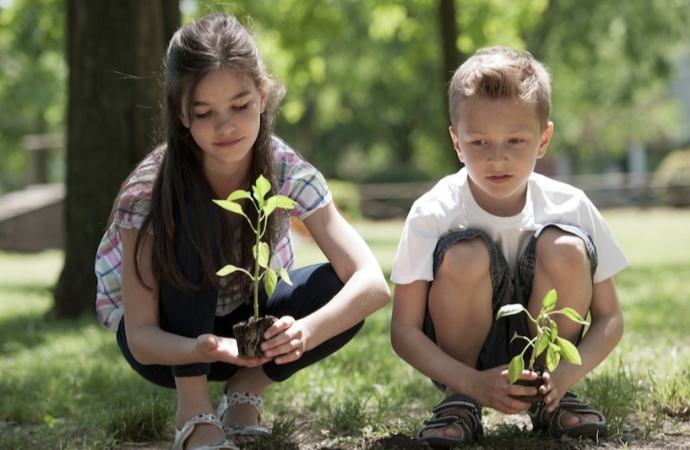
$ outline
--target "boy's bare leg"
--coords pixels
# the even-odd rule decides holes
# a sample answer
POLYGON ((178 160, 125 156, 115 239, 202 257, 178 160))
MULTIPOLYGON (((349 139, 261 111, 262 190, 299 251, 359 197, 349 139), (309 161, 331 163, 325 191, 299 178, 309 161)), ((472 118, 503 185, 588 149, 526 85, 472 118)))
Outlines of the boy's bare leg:
MULTIPOLYGON (((492 321, 492 289, 488 249, 483 238, 477 237, 470 240, 461 240, 451 246, 445 253, 430 289, 428 303, 436 334, 438 346, 448 355, 470 367, 475 367, 482 347, 489 333, 492 321)), ((424 430, 423 436, 444 436, 452 438, 462 438, 462 433, 455 425, 424 430)), ((447 414, 455 414, 465 417, 469 414, 466 410, 450 410, 447 414)), ((447 388, 445 393, 446 397, 459 393, 447 388)))
MULTIPOLYGON (((556 289, 558 297, 557 308, 570 307, 577 311, 584 318, 590 307, 593 290, 590 263, 585 244, 580 237, 563 231, 555 227, 550 227, 542 231, 537 243, 536 260, 533 288, 528 307, 531 315, 536 316, 539 312, 544 295, 551 289, 556 289)), ((575 343, 580 335, 582 326, 561 315, 556 315, 554 318, 558 325, 559 336, 575 343)), ((599 417, 592 414, 573 414, 568 412, 564 414, 561 420, 561 426, 566 429, 585 421, 598 421, 599 417)), ((536 332, 530 321, 530 330, 533 336, 536 332)))

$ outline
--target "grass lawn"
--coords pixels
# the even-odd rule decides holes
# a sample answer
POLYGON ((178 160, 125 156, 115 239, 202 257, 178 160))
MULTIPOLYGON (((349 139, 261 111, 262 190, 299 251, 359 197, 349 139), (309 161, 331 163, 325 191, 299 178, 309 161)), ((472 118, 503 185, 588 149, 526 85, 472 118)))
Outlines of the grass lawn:
MULTIPOLYGON (((52 302, 50 292, 62 266, 62 252, 52 251, 34 255, 0 253, 0 449, 110 449, 117 448, 166 449, 172 443, 175 392, 159 389, 140 379, 124 362, 110 332, 99 326, 94 316, 74 321, 52 322, 43 319, 52 302)), ((690 405, 690 336, 686 327, 690 320, 690 210, 627 210, 603 211, 632 265, 615 278, 626 319, 626 333, 616 351, 593 373, 574 387, 577 392, 608 415, 612 436, 604 442, 608 447, 651 448, 673 444, 690 446, 687 423, 690 405)), ((385 436, 412 436, 441 396, 428 381, 400 360, 391 350, 388 333, 390 306, 369 317, 363 330, 353 341, 334 356, 303 371, 281 385, 269 388, 266 394, 267 411, 265 420, 272 424, 277 439, 255 448, 324 449, 351 449, 388 448, 385 436)), ((506 416, 484 409, 487 434, 483 448, 587 448, 591 444, 534 437, 523 430, 526 415, 506 416)), ((364 222, 354 224, 375 252, 386 274, 390 273, 402 222, 364 222)), ((298 244, 298 262, 301 266, 324 259, 316 247, 304 238, 298 244)))

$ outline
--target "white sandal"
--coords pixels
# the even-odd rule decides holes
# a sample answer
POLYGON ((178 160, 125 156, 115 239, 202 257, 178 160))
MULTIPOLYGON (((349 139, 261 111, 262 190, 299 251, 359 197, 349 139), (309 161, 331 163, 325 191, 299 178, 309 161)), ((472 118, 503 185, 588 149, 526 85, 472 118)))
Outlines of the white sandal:
MULTIPOLYGON (((176 430, 176 435, 173 447, 173 450, 185 450, 184 445, 186 441, 192 433, 198 424, 208 424, 223 428, 220 422, 216 416, 212 414, 200 414, 189 419, 184 425, 181 430, 176 430)), ((192 450, 239 450, 238 446, 226 439, 216 443, 204 445, 192 450)))
MULTIPOLYGON (((217 415, 220 422, 230 406, 241 404, 247 404, 253 406, 259 416, 259 422, 261 421, 261 417, 264 413, 263 402, 260 396, 256 394, 245 392, 235 392, 231 394, 224 394, 217 409, 217 415)), ((269 430, 264 427, 249 425, 232 425, 223 427, 226 437, 231 438, 229 437, 237 435, 254 436, 264 437, 270 434, 269 430)))

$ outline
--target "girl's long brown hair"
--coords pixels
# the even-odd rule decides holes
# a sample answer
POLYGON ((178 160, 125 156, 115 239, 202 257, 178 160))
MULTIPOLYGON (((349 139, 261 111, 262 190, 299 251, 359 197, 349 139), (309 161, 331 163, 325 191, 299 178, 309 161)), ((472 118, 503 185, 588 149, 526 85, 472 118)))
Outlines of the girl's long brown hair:
MULTIPOLYGON (((244 219, 238 223, 242 235, 239 260, 234 260, 233 241, 236 232, 223 210, 211 201, 216 196, 202 170, 202 151, 179 117, 187 117, 193 120, 193 93, 196 86, 209 72, 222 68, 228 68, 252 81, 258 90, 261 85, 269 90, 268 102, 260 118, 260 128, 253 150, 250 179, 255 180, 261 173, 270 181, 275 194, 276 179, 272 146, 272 136, 276 109, 284 93, 284 87, 268 77, 254 40, 246 28, 233 15, 215 13, 181 27, 171 39, 164 61, 164 78, 163 131, 166 137, 166 147, 162 163, 153 188, 151 210, 138 233, 135 249, 136 275, 143 284, 139 264, 139 255, 144 238, 150 230, 154 235, 152 270, 157 282, 163 280, 190 295, 208 281, 217 288, 222 287, 216 271, 225 264, 230 263, 246 268, 252 266, 254 261, 251 249, 254 242, 254 235, 244 219), (175 249, 176 234, 181 234, 190 242, 198 255, 204 276, 202 280, 188 280, 181 272, 175 249), (183 229, 176 231, 176 216, 183 229)), ((250 279, 238 271, 229 281, 240 286, 243 294, 248 295, 250 279)), ((273 250, 278 226, 270 217, 265 240, 273 250)), ((256 211, 247 203, 245 213, 255 221, 256 211)))

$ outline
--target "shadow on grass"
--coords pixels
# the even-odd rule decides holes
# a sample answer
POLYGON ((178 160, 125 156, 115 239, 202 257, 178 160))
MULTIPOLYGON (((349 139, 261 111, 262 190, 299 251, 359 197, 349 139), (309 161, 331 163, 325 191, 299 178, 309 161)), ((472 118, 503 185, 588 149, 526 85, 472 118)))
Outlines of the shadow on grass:
POLYGON ((92 326, 98 323, 96 317, 86 314, 76 319, 55 320, 48 317, 48 311, 32 311, 28 313, 8 316, 0 316, 0 356, 9 356, 20 351, 29 350, 45 343, 61 334, 78 332, 84 328, 92 326))

